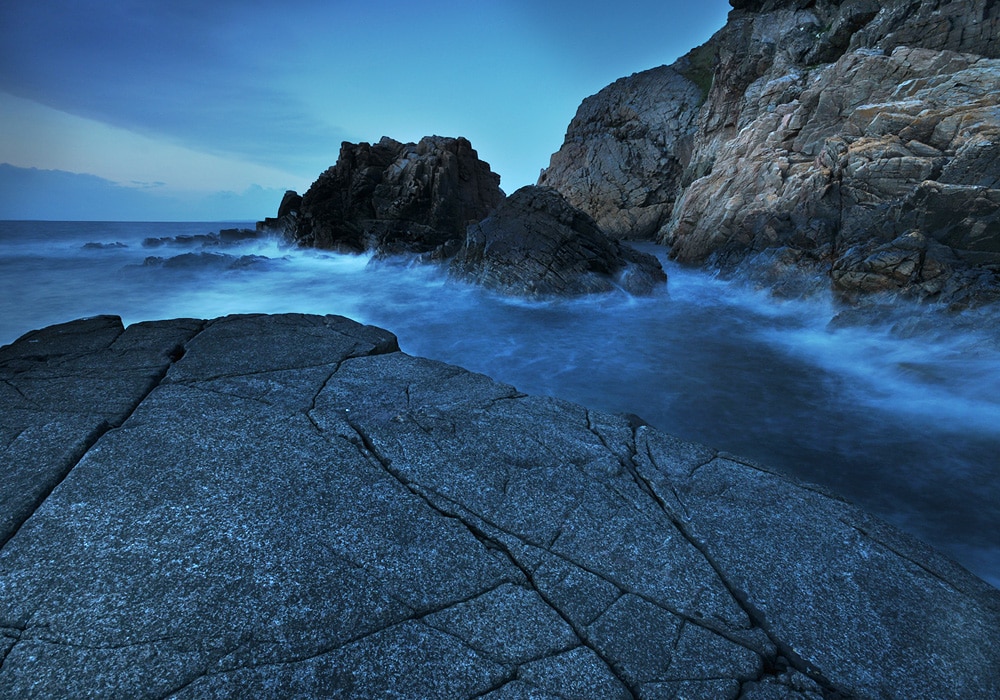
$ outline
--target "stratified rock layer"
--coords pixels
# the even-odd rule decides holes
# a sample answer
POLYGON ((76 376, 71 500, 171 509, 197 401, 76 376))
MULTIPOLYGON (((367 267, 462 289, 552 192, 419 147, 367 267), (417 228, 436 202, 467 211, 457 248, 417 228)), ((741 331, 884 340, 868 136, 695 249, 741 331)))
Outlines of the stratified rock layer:
POLYGON ((452 275, 504 292, 520 295, 573 295, 605 292, 620 288, 635 294, 647 294, 667 279, 658 260, 653 256, 636 251, 605 235, 591 217, 569 204, 561 194, 552 188, 529 186, 520 189, 506 199, 490 217, 468 229, 465 242, 449 266, 452 275))
POLYGON ((982 0, 872 2, 868 1, 737 2, 726 26, 706 44, 674 64, 623 79, 584 102, 568 131, 565 143, 539 181, 565 192, 570 201, 602 221, 624 222, 606 229, 621 236, 650 236, 672 247, 671 255, 684 262, 730 265, 755 252, 787 247, 785 257, 829 271, 837 288, 849 294, 890 290, 962 304, 990 300, 1000 293, 1000 41, 1000 5, 982 0), (701 105, 691 101, 695 86, 703 89, 701 105))
POLYGON ((551 398, 531 397, 481 375, 400 353, 392 334, 342 318, 286 315, 143 323, 124 330, 116 318, 96 318, 37 331, 0 350, 0 415, 4 471, 0 566, 0 697, 202 698, 206 697, 619 698, 963 698, 1000 696, 1000 604, 998 593, 942 557, 846 503, 731 456, 671 438, 633 419, 606 415, 551 398))
POLYGON ((294 224, 293 239, 302 245, 353 252, 373 250, 383 253, 425 253, 451 242, 457 247, 468 225, 485 218, 504 198, 499 186, 500 179, 478 155, 467 139, 431 136, 414 143, 401 143, 385 136, 376 145, 343 143, 337 163, 320 176, 297 203, 286 194, 281 207, 288 210, 274 222, 285 230, 294 224))

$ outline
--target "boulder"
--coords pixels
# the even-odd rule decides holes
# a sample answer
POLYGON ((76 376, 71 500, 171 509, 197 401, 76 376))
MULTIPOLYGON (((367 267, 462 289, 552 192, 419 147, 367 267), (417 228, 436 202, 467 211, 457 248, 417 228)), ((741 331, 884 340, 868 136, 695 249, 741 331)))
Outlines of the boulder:
MULTIPOLYGON (((414 143, 401 143, 385 136, 376 144, 343 144, 336 164, 321 175, 301 198, 294 220, 294 240, 301 245, 350 252, 373 250, 384 254, 429 252, 449 242, 461 239, 467 226, 484 218, 504 199, 499 186, 500 179, 478 155, 467 139, 431 136, 414 143)), ((289 201, 285 220, 292 217, 293 203, 289 201)))
POLYGON ((555 188, 528 186, 518 190, 504 201, 493 214, 481 222, 469 227, 464 244, 450 264, 450 275, 497 290, 518 295, 572 295, 605 292, 619 288, 634 294, 649 294, 657 284, 666 282, 666 276, 655 257, 632 249, 605 235, 591 217, 574 207, 555 188))
POLYGON ((569 126, 563 146, 551 159, 549 167, 540 176, 538 184, 556 188, 575 206, 589 213, 604 231, 615 238, 651 240, 670 217, 674 202, 681 189, 681 176, 686 163, 683 141, 693 130, 698 112, 704 97, 701 86, 687 76, 683 65, 677 68, 664 66, 624 78, 584 101, 569 126))
MULTIPOLYGON (((667 185, 673 193, 657 206, 659 229, 633 228, 671 247, 671 255, 681 262, 732 267, 765 250, 792 247, 808 265, 863 278, 870 270, 850 266, 912 230, 949 247, 957 264, 949 265, 941 284, 926 285, 919 276, 894 290, 914 296, 955 301, 948 289, 960 291, 966 280, 992 278, 993 298, 1000 293, 1000 247, 996 224, 1000 199, 1000 77, 1000 5, 983 0, 871 2, 867 0, 802 2, 736 2, 725 27, 704 45, 673 65, 618 81, 583 103, 562 147, 540 180, 561 190, 575 204, 601 221, 640 221, 650 210, 638 199, 622 194, 667 185), (682 116, 658 114, 656 95, 685 109, 682 116), (704 99, 691 115, 690 86, 705 84, 704 99), (640 106, 614 119, 623 104, 640 106), (597 167, 594 163, 614 161, 616 167, 597 167), (599 159, 597 152, 623 154, 599 159), (591 185, 599 172, 600 189, 591 185)), ((833 275, 841 289, 844 275, 833 275)))
POLYGON ((983 698, 1000 696, 1000 593, 932 550, 843 501, 743 459, 664 435, 633 416, 607 415, 549 397, 534 397, 460 368, 402 354, 393 334, 339 317, 284 315, 141 323, 123 329, 119 318, 101 317, 39 330, 0 350, 0 435, 5 468, 0 511, 0 697, 165 697, 638 698, 983 698))

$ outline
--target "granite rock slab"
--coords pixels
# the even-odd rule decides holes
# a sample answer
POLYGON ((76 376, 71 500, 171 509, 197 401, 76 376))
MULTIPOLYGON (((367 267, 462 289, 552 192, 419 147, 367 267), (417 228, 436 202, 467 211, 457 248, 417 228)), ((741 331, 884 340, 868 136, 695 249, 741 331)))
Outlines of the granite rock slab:
POLYGON ((116 317, 98 317, 37 331, 0 350, 2 465, 0 575, 0 698, 110 697, 133 698, 327 697, 350 698, 1000 698, 1000 593, 943 556, 835 496, 745 460, 662 434, 634 416, 608 415, 553 398, 529 396, 479 374, 400 352, 393 334, 336 316, 250 315, 123 325, 116 317))

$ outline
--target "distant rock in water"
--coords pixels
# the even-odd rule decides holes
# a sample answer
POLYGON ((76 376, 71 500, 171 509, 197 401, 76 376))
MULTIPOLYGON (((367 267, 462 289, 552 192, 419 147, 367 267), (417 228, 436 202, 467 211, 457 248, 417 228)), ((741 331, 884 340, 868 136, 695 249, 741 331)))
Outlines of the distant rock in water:
POLYGON ((266 234, 261 230, 245 229, 222 229, 217 233, 195 234, 161 237, 151 237, 143 239, 142 246, 148 248, 154 248, 164 246, 188 247, 199 246, 203 248, 222 247, 238 244, 246 241, 259 239, 266 234))
MULTIPOLYGON (((381 254, 425 253, 463 238, 468 225, 482 220, 504 199, 499 187, 500 179, 478 155, 467 139, 429 136, 416 143, 401 143, 385 136, 376 145, 343 143, 337 163, 321 175, 298 201, 294 192, 286 193, 272 228, 291 233, 291 237, 300 245, 350 252, 373 250, 381 254)), ((269 227, 266 220, 259 227, 269 227)))
POLYGON ((236 256, 227 254, 201 251, 196 253, 191 252, 169 257, 151 256, 144 258, 143 267, 160 267, 168 269, 187 270, 233 270, 264 267, 269 265, 273 262, 271 258, 257 255, 248 255, 236 256))
POLYGON ((868 2, 864 0, 803 2, 734 0, 727 24, 705 44, 671 65, 624 78, 584 101, 539 183, 555 187, 617 237, 649 237, 668 245, 678 261, 732 268, 766 258, 759 253, 783 249, 782 258, 831 277, 835 288, 848 296, 890 292, 962 306, 1000 298, 1000 34, 1000 4, 986 0, 868 2))
POLYGON ((656 257, 636 251, 605 235, 591 217, 573 206, 555 189, 530 185, 513 193, 485 220, 468 228, 464 244, 450 264, 451 275, 497 290, 518 295, 571 295, 606 292, 620 287, 633 294, 649 294, 657 284, 666 282, 666 275, 656 257))
POLYGON ((98 317, 35 331, 0 349, 0 431, 5 485, 0 491, 0 698, 536 698, 951 699, 1000 698, 1000 593, 929 548, 841 500, 753 463, 663 434, 633 416, 609 415, 550 397, 529 396, 477 373, 401 353, 392 333, 335 316, 261 315, 149 322, 124 327, 116 317, 98 317))
POLYGON ((82 246, 83 249, 92 250, 101 250, 122 249, 128 247, 124 242, 88 242, 82 246))

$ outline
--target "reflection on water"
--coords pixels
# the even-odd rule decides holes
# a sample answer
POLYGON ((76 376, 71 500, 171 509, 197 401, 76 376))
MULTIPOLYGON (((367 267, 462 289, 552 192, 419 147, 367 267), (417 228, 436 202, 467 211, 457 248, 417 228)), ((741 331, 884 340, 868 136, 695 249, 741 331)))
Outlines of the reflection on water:
POLYGON ((27 330, 88 315, 114 313, 126 321, 257 312, 336 313, 393 330, 406 352, 451 362, 517 386, 522 391, 560 396, 601 410, 633 412, 663 430, 772 465, 805 480, 820 483, 930 542, 997 586, 1000 579, 1000 359, 993 310, 967 313, 946 324, 925 310, 898 307, 883 320, 863 327, 831 323, 838 310, 829 298, 781 302, 744 284, 668 264, 669 286, 650 298, 609 295, 570 301, 529 301, 506 298, 447 280, 439 268, 283 248, 273 241, 248 241, 233 247, 202 249, 196 245, 143 248, 143 238, 201 234, 221 228, 219 224, 131 224, 0 222, 0 343, 10 342, 27 330), (218 253, 177 258, 193 251, 218 253))

